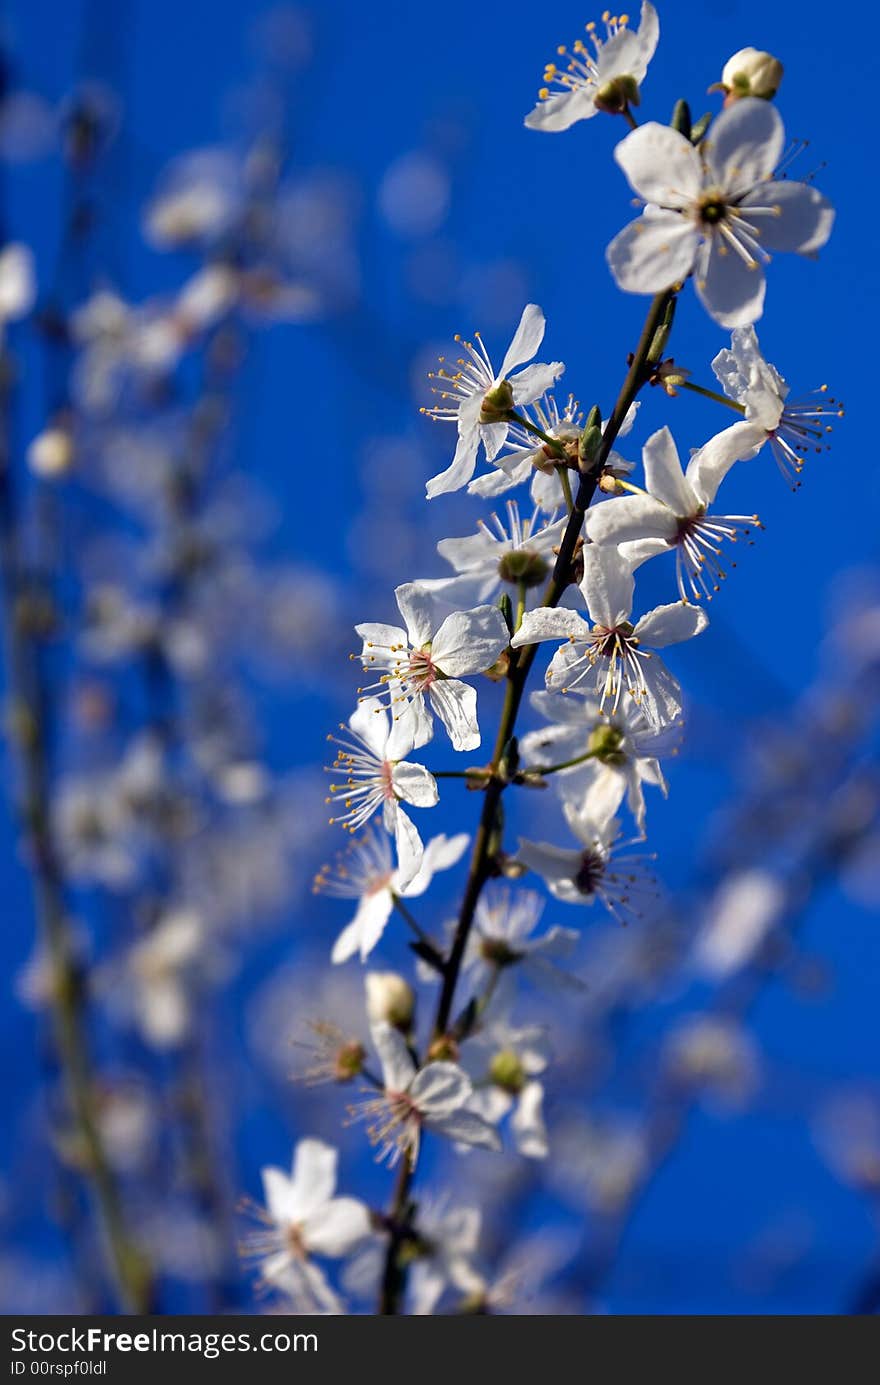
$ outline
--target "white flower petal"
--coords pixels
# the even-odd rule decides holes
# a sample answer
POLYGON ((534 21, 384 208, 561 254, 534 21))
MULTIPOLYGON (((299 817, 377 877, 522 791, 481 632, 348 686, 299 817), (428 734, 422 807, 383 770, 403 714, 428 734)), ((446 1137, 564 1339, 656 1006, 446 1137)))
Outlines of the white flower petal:
POLYGON ((532 611, 525 612, 519 628, 511 640, 511 646, 516 648, 549 640, 566 640, 572 637, 582 640, 589 636, 589 626, 577 612, 567 609, 539 607, 532 611))
POLYGON ((474 1112, 461 1109, 439 1118, 432 1117, 426 1122, 436 1134, 440 1134, 453 1141, 498 1151, 501 1147, 501 1141, 496 1129, 474 1112))
POLYGON ((398 796, 411 805, 419 807, 432 807, 438 802, 439 794, 436 781, 431 773, 422 765, 410 762, 399 762, 392 770, 392 785, 398 796))
POLYGON ((390 723, 387 709, 379 699, 367 696, 361 701, 356 710, 349 719, 349 725, 352 731, 363 739, 376 757, 381 760, 386 759, 386 748, 390 730, 390 723))
POLYGON ((647 537, 660 537, 671 540, 676 535, 678 528, 676 515, 664 504, 650 496, 629 494, 592 506, 587 513, 587 534, 594 544, 617 544, 647 537))
POLYGON ((752 324, 762 315, 765 292, 765 281, 763 269, 757 262, 747 262, 716 233, 700 247, 695 270, 695 280, 698 296, 711 317, 722 326, 734 327, 752 324))
POLYGON ((424 1117, 434 1119, 449 1115, 467 1102, 472 1093, 472 1084, 466 1073, 455 1063, 443 1061, 429 1062, 417 1073, 409 1089, 409 1095, 424 1117))
POLYGON ((313 1213, 332 1198, 336 1185, 338 1158, 337 1150, 319 1139, 309 1138, 299 1141, 294 1152, 292 1175, 292 1199, 298 1208, 293 1220, 301 1220, 313 1213))
POLYGON ((456 450, 452 461, 447 469, 431 478, 426 485, 426 495, 428 499, 458 490, 472 478, 476 465, 476 459, 480 441, 480 431, 474 428, 458 437, 456 450))
POLYGON ((303 1237, 306 1247, 315 1254, 336 1258, 346 1256, 371 1233, 371 1224, 369 1212, 362 1202, 350 1197, 334 1198, 305 1219, 303 1237))
POLYGON ((433 608, 429 596, 417 582, 409 582, 395 588, 395 597, 401 614, 406 625, 410 643, 415 649, 419 649, 430 643, 434 632, 433 621, 433 608))
POLYGON ((361 898, 354 920, 338 937, 331 954, 331 962, 338 963, 345 961, 356 952, 360 951, 361 961, 365 960, 382 935, 393 908, 390 890, 382 889, 361 898))
POLYGON ((610 545, 587 544, 583 549, 584 575, 580 584, 592 621, 611 630, 630 618, 634 589, 634 579, 631 567, 617 549, 610 545))
POLYGON ((417 829, 398 803, 385 803, 385 824, 387 829, 389 815, 393 820, 391 828, 394 834, 398 863, 395 882, 399 892, 403 892, 419 872, 424 858, 424 847, 417 829))
POLYGON ((693 455, 688 465, 686 477, 695 494, 703 505, 712 504, 723 479, 736 461, 749 459, 755 456, 767 440, 767 433, 761 426, 743 420, 724 430, 711 439, 693 455))
POLYGON ((272 1220, 277 1224, 282 1226, 295 1222, 300 1215, 300 1204, 291 1180, 282 1170, 271 1166, 262 1169, 261 1173, 263 1186, 265 1206, 272 1220))
POLYGON ((646 687, 645 695, 634 700, 657 731, 671 727, 679 721, 682 715, 682 695, 679 683, 669 671, 659 656, 655 655, 642 663, 643 675, 646 687))
POLYGON ((791 181, 775 181, 764 184, 742 199, 741 205, 748 221, 750 206, 772 206, 777 212, 772 216, 755 214, 753 223, 758 228, 760 244, 769 251, 788 251, 808 255, 813 254, 827 242, 834 224, 835 212, 829 201, 814 188, 804 183, 791 181))
POLYGON ((695 201, 702 187, 702 164, 698 152, 683 135, 667 126, 650 122, 628 134, 615 148, 614 157, 635 192, 647 202, 662 208, 680 208, 695 201))
POLYGON ((566 369, 562 362, 553 362, 548 364, 537 363, 528 367, 514 376, 510 381, 513 391, 514 404, 519 405, 531 403, 552 389, 558 378, 566 369))
POLYGON ((568 129, 577 121, 590 118, 598 112, 593 100, 594 88, 577 87, 574 91, 563 93, 554 93, 545 100, 540 100, 526 117, 524 123, 528 128, 549 132, 560 132, 568 129))
MULTIPOLYGON (((650 494, 665 504, 679 517, 686 517, 696 511, 695 497, 685 479, 676 446, 669 428, 664 426, 648 438, 643 450, 643 459, 646 487, 650 494)), ((632 537, 652 537, 652 531, 646 531, 644 535, 632 537)))
POLYGON ((745 192, 771 175, 781 159, 785 140, 783 124, 780 115, 771 101, 750 97, 737 100, 718 115, 700 148, 714 182, 730 197, 745 192))
POLYGON ((364 654, 377 653, 377 659, 381 657, 382 652, 395 645, 407 645, 407 635, 404 629, 380 623, 362 623, 355 626, 355 632, 364 641, 364 654))
POLYGON ((709 623, 705 611, 698 606, 680 601, 657 607, 639 620, 635 627, 635 637, 650 648, 661 648, 690 639, 705 630, 709 623))
POLYGON ((388 759, 393 760, 402 759, 413 750, 421 747, 429 742, 433 736, 433 722, 422 695, 417 695, 404 705, 397 700, 395 689, 392 686, 392 726, 385 752, 388 759))
POLYGON ((528 304, 524 309, 517 330, 505 356, 498 376, 499 380, 507 378, 515 367, 532 359, 541 343, 545 332, 545 317, 540 307, 534 304, 528 304))
POLYGON ((697 231, 685 218, 675 212, 660 212, 652 215, 645 214, 627 225, 610 243, 606 251, 606 260, 618 286, 626 292, 655 294, 686 278, 692 269, 699 241, 697 231))
POLYGON ((444 673, 453 677, 483 672, 494 664, 508 644, 508 629, 500 610, 495 606, 485 605, 469 611, 454 613, 444 621, 433 640, 431 651, 432 660, 444 673))
POLYGON ((409 1090, 416 1073, 416 1065, 404 1039, 399 1031, 386 1022, 381 1022, 371 1026, 371 1039, 380 1061, 384 1086, 387 1092, 405 1092, 409 1090))
POLYGON ((541 1159, 546 1157, 549 1151, 546 1127, 542 1117, 543 1087, 539 1082, 528 1082, 521 1092, 510 1125, 515 1137, 518 1151, 525 1157, 541 1159))
POLYGON ((444 725, 455 750, 464 751, 476 749, 480 743, 480 733, 476 715, 477 695, 475 688, 456 679, 443 679, 432 684, 429 693, 434 709, 444 725))

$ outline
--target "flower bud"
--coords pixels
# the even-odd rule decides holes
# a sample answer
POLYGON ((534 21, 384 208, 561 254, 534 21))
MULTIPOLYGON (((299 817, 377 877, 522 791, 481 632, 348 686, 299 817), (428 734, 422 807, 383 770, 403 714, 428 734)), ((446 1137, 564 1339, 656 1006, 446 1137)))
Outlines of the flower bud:
POLYGON ((640 106, 640 92, 638 84, 633 76, 627 74, 614 77, 599 88, 594 97, 594 105, 598 110, 611 114, 621 114, 630 106, 640 106))
POLYGON ((749 47, 741 50, 728 60, 723 69, 720 85, 726 94, 725 105, 744 97, 756 97, 770 100, 775 95, 783 77, 783 65, 769 53, 749 47))
POLYGON ((408 1031, 412 1023, 415 1006, 415 995, 413 989, 403 977, 393 972, 369 972, 365 978, 367 1015, 370 1023, 375 1024, 385 1022, 404 1032, 408 1031))
POLYGON ((44 479, 55 479, 69 472, 73 459, 73 443, 69 430, 60 426, 53 426, 46 429, 35 437, 27 449, 27 462, 30 469, 34 474, 44 479))
POLYGON ((480 419, 480 424, 489 424, 506 421, 514 403, 513 389, 509 381, 504 379, 494 386, 483 398, 480 419))
POLYGON ((598 407, 594 405, 588 415, 578 442, 578 456, 581 470, 587 470, 595 459, 602 441, 601 418, 601 413, 598 407))

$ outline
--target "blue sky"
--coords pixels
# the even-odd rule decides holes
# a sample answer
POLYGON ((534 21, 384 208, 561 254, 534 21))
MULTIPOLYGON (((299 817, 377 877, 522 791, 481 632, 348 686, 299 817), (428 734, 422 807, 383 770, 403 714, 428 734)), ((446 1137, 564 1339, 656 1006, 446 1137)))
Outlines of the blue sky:
MULTIPOLYGON (((604 117, 555 137, 522 128, 547 60, 593 16, 579 4, 425 5, 321 0, 313 12, 315 60, 298 76, 293 101, 294 150, 301 169, 342 169, 356 208, 362 296, 359 311, 311 328, 277 328, 262 339, 248 368, 237 451, 284 514, 277 549, 361 583, 372 607, 353 611, 351 621, 389 617, 393 582, 441 573, 432 545, 438 534, 466 532, 467 510, 460 500, 436 500, 429 514, 413 500, 412 562, 382 589, 346 532, 376 491, 389 495, 394 481, 371 473, 389 452, 369 452, 376 438, 404 437, 415 469, 399 483, 412 496, 443 461, 442 438, 418 417, 417 367, 455 332, 480 328, 499 357, 526 301, 538 301, 548 315, 547 354, 567 362, 565 382, 584 403, 611 407, 646 305, 616 292, 604 262, 604 246, 631 215, 629 190, 610 154, 624 127, 604 117), (428 234, 402 234, 389 226, 381 203, 389 169, 410 154, 428 155, 447 175, 448 210, 428 234)), ((661 44, 643 89, 643 117, 666 120, 676 98, 687 96, 697 116, 719 99, 705 94, 731 52, 748 44, 779 54, 787 70, 778 101, 790 138, 810 141, 790 170, 793 178, 810 176, 839 209, 833 237, 816 264, 781 255, 771 266, 761 345, 799 395, 824 381, 848 406, 829 451, 808 464, 801 492, 791 495, 768 460, 738 468, 728 484, 731 510, 759 511, 766 528, 713 608, 711 629, 675 663, 693 699, 701 737, 672 773, 672 798, 654 818, 663 876, 675 885, 689 880, 695 840, 731 782, 736 733, 759 712, 778 716, 815 672, 832 577, 847 566, 879 562, 880 479, 873 432, 877 266, 873 82, 854 49, 872 53, 879 37, 875 10, 841 24, 816 4, 683 3, 660 5, 661 44)), ((254 7, 245 0, 92 0, 92 4, 12 0, 5 17, 20 82, 57 101, 77 75, 118 84, 125 112, 98 240, 124 291, 138 298, 178 281, 186 259, 159 260, 137 243, 137 211, 165 161, 183 149, 218 143, 236 128, 234 92, 252 68, 247 35, 254 7)), ((686 1150, 662 1170, 629 1229, 610 1301, 617 1310, 740 1309, 754 1303, 734 1275, 704 1294, 699 1265, 725 1254, 745 1224, 751 1236, 801 1217, 813 1251, 776 1300, 776 1307, 832 1311, 872 1247, 871 1225, 862 1204, 835 1184, 778 1103, 738 1123, 695 1116, 686 1150)), ((807 1007, 777 987, 762 996, 755 1022, 780 1073, 879 1077, 876 1032, 877 920, 835 895, 814 907, 806 926, 807 950, 833 966, 834 984, 826 998, 807 1007)), ((316 761, 325 729, 347 709, 347 664, 333 690, 300 690, 293 708, 267 699, 269 755, 281 767, 316 761)), ((33 241, 41 266, 52 263, 59 178, 42 164, 12 173, 6 195, 10 234, 33 241)), ((704 400, 647 398, 634 440, 668 421, 683 453, 727 423, 727 415, 704 400)), ((714 384, 708 364, 727 338, 687 293, 678 313, 672 350, 701 383, 714 384)), ((283 1128, 269 1115, 249 1128, 241 1178, 253 1193, 256 1169, 283 1128)), ((10 847, 0 862, 20 914, 27 912, 20 871, 10 847)), ((26 927, 9 932, 7 969, 19 967, 29 951, 26 927)), ((14 1043, 25 1031, 7 993, 4 1033, 14 1043)), ((255 964, 262 975, 289 953, 281 938, 255 964)), ((324 931, 342 922, 331 903, 309 916, 324 931)), ((646 590, 661 599, 662 580, 652 576, 646 590)))

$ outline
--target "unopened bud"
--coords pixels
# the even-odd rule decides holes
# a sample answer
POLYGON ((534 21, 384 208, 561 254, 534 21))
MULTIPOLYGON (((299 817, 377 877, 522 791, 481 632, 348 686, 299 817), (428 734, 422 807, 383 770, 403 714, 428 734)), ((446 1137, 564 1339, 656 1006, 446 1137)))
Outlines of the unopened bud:
POLYGON ((769 53, 749 47, 738 51, 724 66, 720 86, 726 92, 725 106, 744 97, 756 97, 769 100, 775 96, 783 76, 783 65, 769 53))
POLYGON ((588 415, 578 443, 578 456, 581 469, 586 471, 595 459, 602 440, 601 421, 601 413, 598 407, 594 405, 588 415))
POLYGON ((70 470, 74 453, 72 437, 66 427, 54 426, 46 429, 35 437, 27 449, 27 462, 30 469, 34 474, 44 479, 54 479, 64 475, 70 470))
POLYGON ((638 84, 633 76, 628 74, 615 77, 601 86, 594 96, 594 103, 597 109, 610 114, 621 114, 630 106, 640 106, 640 92, 638 84))
POLYGON ((483 398, 480 419, 480 424, 488 424, 506 421, 514 405, 514 399, 512 386, 508 380, 504 379, 492 388, 483 398))
POLYGON ((667 395, 675 397, 680 387, 686 383, 692 372, 677 363, 671 357, 659 364, 652 375, 650 383, 654 385, 661 385, 667 395))
POLYGON ((620 483, 616 476, 611 471, 603 471, 602 475, 598 478, 597 486, 600 491, 606 494, 613 495, 620 495, 625 493, 625 489, 620 483))
POLYGON ((394 972, 369 972, 365 978, 367 1014, 370 1024, 387 1023, 405 1033, 411 1028, 415 1007, 415 993, 405 978, 394 972))

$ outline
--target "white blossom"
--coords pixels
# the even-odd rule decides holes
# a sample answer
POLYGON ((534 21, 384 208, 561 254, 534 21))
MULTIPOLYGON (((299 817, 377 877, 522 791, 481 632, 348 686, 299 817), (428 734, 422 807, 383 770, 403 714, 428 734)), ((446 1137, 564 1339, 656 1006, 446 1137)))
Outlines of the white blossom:
POLYGON ((656 893, 645 855, 623 853, 617 849, 629 843, 618 843, 618 822, 613 819, 605 823, 591 821, 571 805, 564 805, 564 812, 568 825, 581 844, 576 848, 565 848, 546 843, 519 839, 518 859, 541 877, 555 898, 571 904, 591 904, 597 899, 612 916, 621 922, 641 917, 647 903, 656 893))
POLYGON ((36 297, 36 281, 33 254, 29 247, 21 243, 14 242, 6 245, 0 252, 0 341, 5 323, 22 319, 32 310, 36 297))
POLYGON ((343 823, 352 833, 362 827, 375 812, 381 809, 385 828, 394 837, 397 853, 399 882, 404 887, 415 876, 422 862, 424 847, 417 829, 401 806, 402 801, 417 807, 434 807, 439 798, 436 782, 428 770, 419 764, 389 757, 388 746, 394 726, 390 715, 378 699, 365 697, 349 721, 350 735, 343 739, 329 737, 339 748, 329 773, 340 773, 343 777, 339 783, 331 783, 328 803, 340 803, 344 808, 343 815, 329 819, 333 823, 343 823))
POLYGON ((708 599, 727 575, 721 564, 721 543, 733 543, 761 526, 757 516, 707 514, 708 508, 730 466, 751 450, 754 435, 750 424, 740 422, 723 431, 694 453, 684 471, 672 435, 666 426, 650 436, 643 450, 645 490, 618 497, 590 508, 586 530, 593 543, 626 545, 625 556, 642 560, 659 553, 675 550, 677 587, 682 601, 708 599))
POLYGON ((462 1048, 462 1063, 474 1081, 474 1093, 469 1106, 493 1125, 498 1125, 509 1116, 511 1132, 518 1152, 525 1157, 543 1159, 548 1155, 548 1138, 543 1116, 544 1088, 539 1078, 549 1064, 550 1052, 546 1028, 540 1025, 515 1025, 511 1015, 513 999, 512 989, 508 985, 501 993, 496 989, 489 1016, 462 1048))
POLYGON ((565 65, 563 71, 555 61, 546 66, 538 103, 524 121, 527 127, 550 132, 566 130, 577 121, 590 118, 603 108, 615 112, 622 108, 618 84, 630 104, 639 105, 638 86, 644 79, 659 38, 659 21, 654 5, 642 0, 639 30, 628 29, 628 16, 603 15, 607 36, 603 39, 597 35, 595 22, 586 24, 587 40, 576 40, 570 53, 562 46, 556 54, 565 65))
POLYGON ((405 1152, 413 1165, 417 1162, 422 1131, 427 1130, 459 1143, 500 1150, 500 1140, 493 1126, 468 1108, 473 1092, 471 1081, 457 1064, 446 1061, 429 1062, 419 1069, 405 1040, 398 1030, 385 1023, 371 1026, 372 1040, 381 1062, 383 1089, 380 1095, 368 1098, 351 1109, 351 1119, 369 1121, 367 1132, 370 1141, 379 1147, 378 1159, 394 1166, 405 1152))
POLYGON ((702 609, 682 602, 659 606, 632 624, 630 619, 634 590, 633 566, 611 545, 588 544, 584 549, 584 576, 580 587, 593 626, 574 610, 542 607, 526 613, 510 644, 519 647, 547 640, 567 641, 554 655, 547 672, 547 686, 566 692, 575 690, 597 699, 602 713, 616 714, 625 693, 641 708, 654 730, 663 730, 681 716, 681 688, 653 650, 691 638, 706 628, 708 621, 702 609))
POLYGON ((776 368, 763 358, 755 329, 751 326, 733 329, 730 348, 723 348, 712 361, 712 368, 726 394, 743 408, 747 424, 751 427, 750 446, 743 459, 754 457, 768 441, 783 478, 791 485, 796 484, 805 456, 809 451, 822 452, 831 428, 827 418, 842 416, 843 411, 838 401, 829 395, 825 384, 804 399, 789 400, 789 386, 776 368))
POLYGON ((681 726, 677 723, 660 732, 654 730, 636 704, 626 700, 611 719, 601 716, 598 705, 589 699, 566 697, 540 690, 532 695, 531 704, 550 724, 520 738, 520 753, 525 768, 539 770, 558 763, 566 766, 552 775, 552 780, 563 801, 573 803, 585 817, 604 820, 617 813, 624 796, 640 833, 644 834, 646 809, 643 786, 649 784, 659 787, 666 797, 668 790, 659 762, 660 756, 676 753, 681 737, 681 726))
POLYGON ((189 1031, 191 1015, 188 975, 205 944, 205 932, 202 918, 190 909, 176 909, 163 916, 146 936, 131 949, 127 961, 127 983, 132 989, 133 1004, 138 1023, 145 1039, 158 1048, 170 1048, 180 1043, 189 1031))
POLYGON ((245 1248, 260 1261, 260 1277, 267 1284, 284 1291, 299 1312, 338 1314, 343 1311, 341 1302, 312 1256, 339 1258, 349 1255, 371 1232, 370 1214, 364 1204, 351 1197, 335 1197, 338 1151, 318 1139, 307 1138, 296 1145, 291 1176, 272 1166, 262 1170, 268 1229, 250 1238, 245 1248))
MULTIPOLYGON (((474 479, 468 486, 468 492, 486 498, 497 496, 531 479, 530 494, 534 505, 552 516, 559 508, 565 499, 556 462, 560 460, 553 449, 521 423, 511 423, 504 449, 496 456, 493 470, 474 479)), ((562 413, 553 394, 546 394, 538 401, 519 410, 521 416, 564 447, 569 462, 577 468, 578 443, 585 423, 577 401, 570 395, 562 413)), ((632 471, 633 465, 612 449, 606 460, 602 473, 626 479, 632 471)), ((634 401, 625 415, 616 436, 624 437, 631 431, 638 413, 639 401, 634 401)), ((608 424, 607 418, 600 426, 603 434, 608 424)))
POLYGON ((433 736, 433 723, 427 702, 444 723, 455 750, 472 750, 481 744, 476 714, 477 690, 461 681, 461 676, 481 673, 493 666, 508 643, 508 629, 499 609, 485 605, 450 615, 437 628, 436 613, 429 597, 415 582, 399 586, 394 592, 407 629, 383 624, 366 623, 354 627, 364 643, 360 657, 365 669, 379 671, 379 683, 359 690, 363 695, 379 691, 388 697, 395 722, 385 750, 390 759, 424 745, 433 736))
POLYGON ((340 898, 357 899, 358 905, 355 916, 338 937, 331 954, 333 963, 342 963, 358 952, 363 962, 379 941, 393 910, 395 897, 408 898, 420 896, 427 890, 436 871, 450 868, 460 859, 470 840, 466 833, 447 838, 444 833, 431 840, 425 848, 419 870, 406 884, 393 864, 390 837, 371 826, 332 867, 325 867, 316 877, 314 884, 316 891, 340 898))
POLYGON ((555 559, 554 549, 558 548, 567 520, 544 522, 540 511, 536 510, 530 518, 522 519, 516 501, 508 500, 506 504, 507 525, 493 512, 489 522, 478 520, 476 533, 460 538, 442 539, 437 546, 437 552, 454 568, 455 576, 433 579, 419 579, 415 585, 430 595, 436 611, 457 611, 465 607, 495 602, 506 588, 514 599, 520 582, 526 590, 527 599, 535 600, 535 592, 550 577, 555 559))
POLYGON ((412 1313, 417 1316, 433 1314, 447 1286, 469 1297, 482 1293, 484 1281, 472 1263, 479 1246, 481 1215, 479 1208, 470 1206, 450 1207, 447 1200, 429 1200, 420 1200, 417 1222, 417 1236, 413 1245, 414 1259, 409 1270, 408 1283, 412 1313))
POLYGON ((537 305, 528 304, 497 375, 478 332, 474 344, 455 337, 466 353, 449 370, 442 357, 440 369, 429 377, 439 382, 433 389, 442 402, 424 412, 436 420, 456 422, 459 436, 455 456, 449 468, 429 481, 427 487, 428 498, 460 489, 474 474, 478 449, 482 442, 488 462, 493 461, 507 438, 509 425, 504 415, 511 409, 533 402, 550 389, 564 369, 563 362, 537 363, 511 374, 533 358, 544 338, 545 316, 537 305))
POLYGON ((579 987, 580 983, 557 964, 573 955, 579 936, 576 930, 554 926, 538 937, 531 936, 541 919, 545 905, 543 898, 534 891, 523 889, 512 891, 511 887, 491 882, 482 892, 478 901, 464 956, 463 969, 475 993, 482 987, 491 984, 498 971, 515 965, 531 982, 552 989, 579 987))
POLYGON ((731 328, 750 324, 762 315, 765 287, 763 267, 776 250, 810 255, 826 244, 835 214, 826 199, 809 184, 772 178, 783 151, 784 131, 780 115, 769 102, 752 97, 737 101, 718 116, 697 150, 681 132, 653 122, 631 132, 617 147, 614 155, 634 190, 647 203, 643 215, 618 234, 608 247, 607 260, 618 285, 628 292, 653 294, 669 288, 694 272, 697 292, 708 312, 720 324, 731 328))

